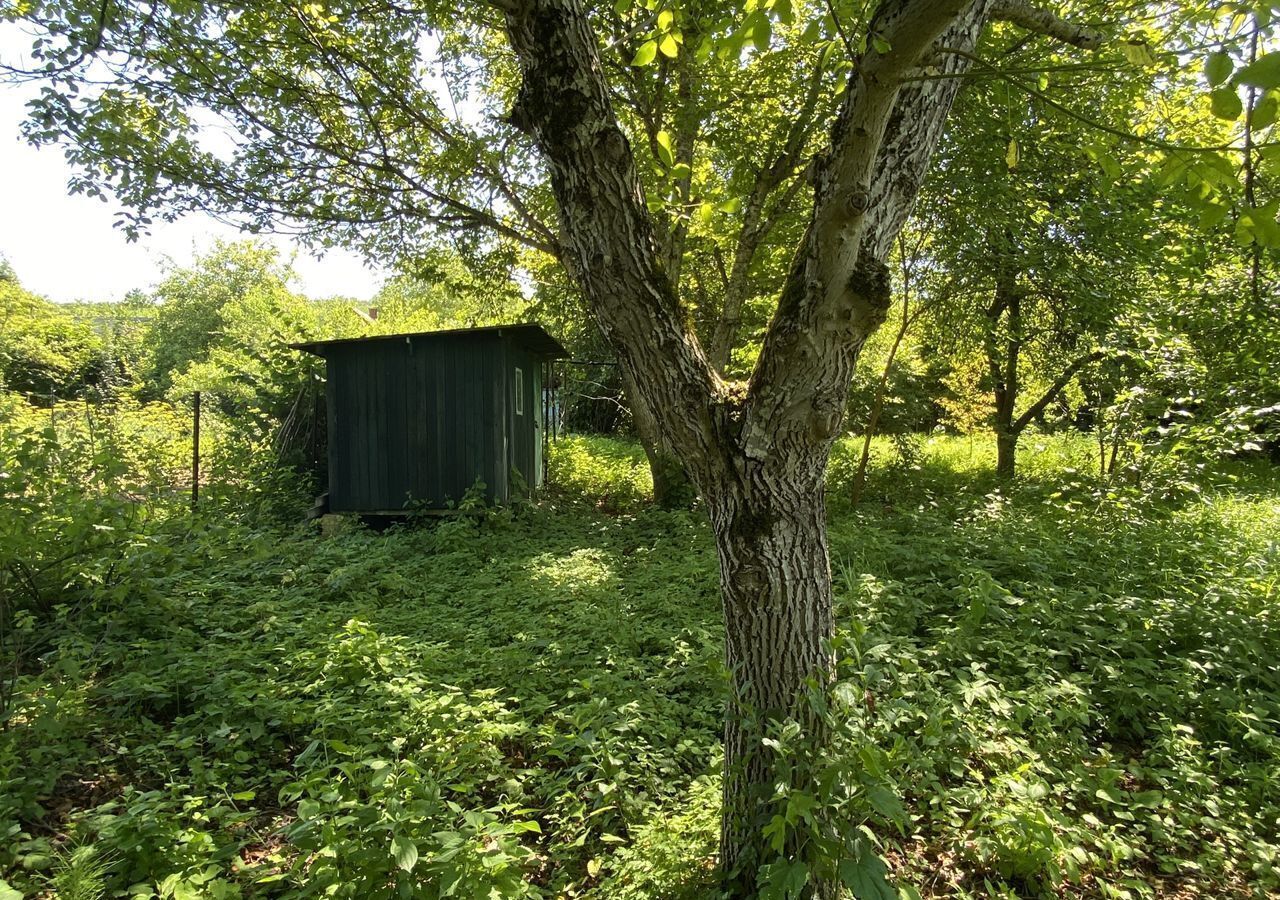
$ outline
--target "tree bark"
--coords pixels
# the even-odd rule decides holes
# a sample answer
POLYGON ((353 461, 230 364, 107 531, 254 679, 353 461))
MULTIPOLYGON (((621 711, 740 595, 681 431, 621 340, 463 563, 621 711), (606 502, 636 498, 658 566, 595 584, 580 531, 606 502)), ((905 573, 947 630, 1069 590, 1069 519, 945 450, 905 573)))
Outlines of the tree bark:
POLYGON ((1016 452, 1019 434, 1011 429, 1002 430, 998 428, 996 432, 997 460, 996 473, 1001 480, 1010 481, 1016 476, 1016 452))
POLYGON ((631 412, 636 432, 646 456, 652 478, 654 503, 661 509, 687 508, 691 506, 698 495, 677 455, 667 449, 656 420, 646 405, 628 370, 624 366, 621 371, 624 393, 631 412))
POLYGON ((757 178, 743 208, 742 221, 731 267, 724 277, 721 310, 708 343, 708 358, 717 372, 723 373, 727 367, 738 336, 743 306, 748 293, 750 268, 765 229, 760 226, 765 200, 770 188, 762 172, 757 178))
MULTIPOLYGON (((777 857, 763 831, 778 809, 774 794, 778 777, 773 752, 761 742, 768 722, 794 721, 800 723, 809 749, 820 752, 825 743, 826 728, 810 702, 810 692, 825 690, 833 667, 831 581, 825 533, 825 510, 821 472, 795 473, 783 479, 760 479, 726 488, 708 505, 720 563, 725 626, 725 658, 732 682, 725 726, 721 865, 731 897, 755 897, 759 865, 777 857)), ((815 877, 809 897, 835 897, 834 886, 815 877)), ((792 784, 812 794, 813 784, 792 784)), ((800 849, 790 845, 788 856, 800 849)))
MULTIPOLYGON (((936 63, 942 75, 963 74, 985 17, 986 0, 886 0, 869 28, 884 39, 855 65, 827 151, 814 169, 814 210, 744 397, 723 383, 684 321, 670 274, 664 267, 627 138, 620 129, 600 63, 598 42, 580 0, 503 0, 507 34, 520 66, 522 85, 510 122, 533 137, 547 163, 569 264, 606 337, 669 448, 676 453, 707 503, 720 557, 728 661, 733 684, 725 726, 725 805, 721 848, 726 887, 734 898, 756 897, 760 865, 778 858, 759 828, 776 771, 761 742, 766 718, 798 720, 810 762, 822 759, 826 732, 808 702, 809 690, 825 691, 831 680, 832 593, 825 535, 823 490, 827 458, 839 428, 854 362, 865 339, 883 321, 889 302, 886 254, 911 207, 961 79, 951 76, 903 85, 919 59, 936 41, 958 50, 936 63)), ((815 859, 806 896, 825 899, 836 895, 830 868, 815 859)))

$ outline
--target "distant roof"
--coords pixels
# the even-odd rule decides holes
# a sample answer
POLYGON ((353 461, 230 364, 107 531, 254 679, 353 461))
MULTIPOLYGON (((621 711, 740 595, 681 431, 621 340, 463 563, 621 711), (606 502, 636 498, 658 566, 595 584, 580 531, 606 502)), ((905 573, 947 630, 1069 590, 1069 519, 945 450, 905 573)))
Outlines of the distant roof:
POLYGON ((530 323, 515 324, 418 332, 377 335, 289 344, 291 348, 323 356, 327 347, 333 346, 395 340, 402 339, 456 337, 468 335, 491 335, 500 336, 504 333, 511 334, 523 347, 545 356, 555 358, 569 357, 568 351, 539 325, 530 323))

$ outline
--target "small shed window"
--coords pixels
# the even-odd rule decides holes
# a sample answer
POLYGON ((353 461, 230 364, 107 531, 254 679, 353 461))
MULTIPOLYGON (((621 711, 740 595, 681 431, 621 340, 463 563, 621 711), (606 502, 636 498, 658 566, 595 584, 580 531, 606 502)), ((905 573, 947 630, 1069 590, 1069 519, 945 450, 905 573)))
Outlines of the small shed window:
POLYGON ((523 370, 518 367, 515 370, 515 413, 518 415, 524 415, 524 409, 523 370))

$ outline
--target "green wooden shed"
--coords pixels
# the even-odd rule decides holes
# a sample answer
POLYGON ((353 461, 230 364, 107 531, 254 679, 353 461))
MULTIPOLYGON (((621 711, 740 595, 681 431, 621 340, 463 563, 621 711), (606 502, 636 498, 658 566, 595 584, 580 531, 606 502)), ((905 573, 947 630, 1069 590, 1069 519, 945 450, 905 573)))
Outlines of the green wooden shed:
POLYGON ((534 490, 542 483, 544 439, 543 371, 553 359, 567 357, 564 347, 537 324, 510 325, 299 343, 291 346, 326 359, 328 511, 376 515, 402 514, 407 508, 444 509, 461 499, 476 482, 484 482, 486 499, 499 503, 534 490))

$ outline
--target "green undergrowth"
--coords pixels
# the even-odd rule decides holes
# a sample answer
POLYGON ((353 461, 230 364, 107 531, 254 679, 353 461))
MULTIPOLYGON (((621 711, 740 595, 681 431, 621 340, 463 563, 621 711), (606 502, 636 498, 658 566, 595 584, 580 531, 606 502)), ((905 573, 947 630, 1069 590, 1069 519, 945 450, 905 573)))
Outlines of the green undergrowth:
POLYGON ((653 484, 645 454, 638 444, 599 435, 568 435, 556 440, 548 460, 548 482, 553 486, 552 492, 567 498, 585 500, 602 511, 634 510, 652 499, 653 484))
MULTIPOLYGON (((47 650, 20 675, 0 745, 0 879, 31 897, 89 880, 89 894, 174 897, 577 897, 667 900, 713 897, 723 679, 714 550, 701 514, 647 509, 642 453, 607 439, 576 439, 555 448, 559 485, 540 505, 469 519, 375 533, 350 522, 324 530, 215 515, 157 517, 111 548, 110 589, 80 584, 76 608, 46 626, 47 650)), ((1263 465, 1208 480, 1229 483, 1157 505, 1096 488, 1069 448, 1011 493, 966 473, 964 447, 953 441, 914 459, 877 463, 862 505, 832 501, 831 544, 840 628, 840 698, 864 743, 858 755, 869 776, 868 819, 903 897, 1264 897, 1280 891, 1280 674, 1279 480, 1263 465)))

